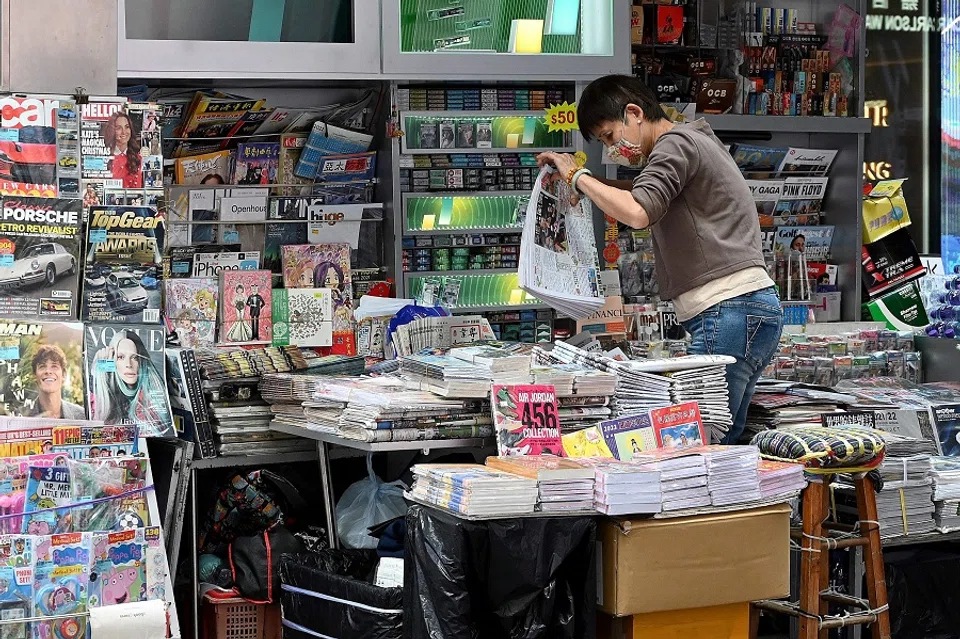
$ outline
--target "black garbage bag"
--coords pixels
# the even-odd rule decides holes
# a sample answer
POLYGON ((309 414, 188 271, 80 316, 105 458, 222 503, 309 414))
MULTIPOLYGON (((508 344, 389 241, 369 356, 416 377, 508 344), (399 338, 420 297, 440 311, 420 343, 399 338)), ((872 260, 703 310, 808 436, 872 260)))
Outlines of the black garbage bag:
POLYGON ((596 635, 596 522, 590 517, 550 517, 487 521, 467 521, 437 510, 414 506, 408 510, 405 555, 404 629, 407 639, 435 638, 452 639, 594 639, 596 635))
POLYGON ((280 560, 281 598, 284 621, 284 639, 314 639, 318 636, 335 637, 339 639, 401 639, 403 632, 403 588, 384 588, 373 585, 372 581, 379 558, 374 550, 338 550, 328 549, 315 554, 283 555, 280 560))
POLYGON ((898 639, 957 639, 960 635, 960 553, 953 544, 946 543, 887 549, 883 552, 893 638, 898 639))

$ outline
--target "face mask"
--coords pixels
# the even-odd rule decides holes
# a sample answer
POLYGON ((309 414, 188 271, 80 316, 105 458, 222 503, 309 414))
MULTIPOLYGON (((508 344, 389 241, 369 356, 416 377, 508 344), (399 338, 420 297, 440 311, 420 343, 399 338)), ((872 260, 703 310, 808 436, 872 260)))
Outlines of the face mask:
MULTIPOLYGON (((642 168, 647 164, 648 160, 640 145, 631 142, 622 137, 620 141, 606 148, 606 152, 609 159, 615 164, 629 168, 638 169, 642 168)), ((626 115, 624 118, 624 128, 626 125, 626 115)))

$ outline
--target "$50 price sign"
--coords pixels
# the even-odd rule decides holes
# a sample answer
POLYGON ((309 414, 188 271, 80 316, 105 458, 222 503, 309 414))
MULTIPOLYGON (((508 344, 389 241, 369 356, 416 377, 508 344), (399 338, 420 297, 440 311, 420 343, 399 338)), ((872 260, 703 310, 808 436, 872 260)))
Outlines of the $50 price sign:
POLYGON ((535 455, 546 454, 563 455, 555 388, 551 385, 495 385, 492 390, 492 406, 494 423, 498 440, 498 454, 503 455, 535 455))
POLYGON ((552 105, 546 109, 545 122, 547 124, 549 132, 560 131, 571 131, 578 130, 577 113, 577 107, 576 103, 571 104, 567 102, 557 105, 552 105))

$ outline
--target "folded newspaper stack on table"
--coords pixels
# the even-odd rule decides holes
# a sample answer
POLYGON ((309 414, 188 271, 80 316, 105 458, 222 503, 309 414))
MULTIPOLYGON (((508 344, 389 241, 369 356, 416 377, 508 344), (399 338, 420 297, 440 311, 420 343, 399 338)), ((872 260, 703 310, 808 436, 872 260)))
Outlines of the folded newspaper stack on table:
POLYGON ((765 500, 783 497, 791 496, 806 488, 807 483, 802 464, 767 460, 761 459, 758 466, 760 483, 761 499, 765 500))
POLYGON ((545 512, 593 511, 594 497, 594 471, 569 460, 551 455, 529 456, 487 457, 485 464, 495 470, 537 480, 539 492, 538 511, 545 512))
POLYGON ((594 495, 594 507, 598 512, 611 516, 642 514, 654 514, 660 512, 662 505, 661 482, 660 472, 653 469, 629 464, 612 459, 591 457, 592 458, 578 458, 571 460, 587 468, 592 468, 595 474, 594 495))
POLYGON ((512 474, 497 471, 478 464, 419 464, 413 467, 414 485, 407 495, 414 500, 469 517, 489 518, 530 514, 535 512, 539 494, 537 481, 512 474))
POLYGON ((760 483, 758 470, 759 458, 759 450, 753 446, 705 446, 694 449, 703 453, 708 473, 708 488, 713 506, 724 506, 755 501, 761 499, 760 483))
POLYGON ((711 498, 708 489, 707 469, 704 457, 687 449, 658 449, 634 454, 631 463, 643 469, 660 471, 661 491, 661 511, 665 512, 695 508, 711 505, 711 498))
POLYGON ((599 263, 594 234, 592 206, 589 200, 582 198, 576 206, 571 204, 572 189, 562 180, 551 180, 552 168, 544 167, 539 174, 528 205, 522 234, 518 273, 520 288, 573 319, 586 319, 605 304, 605 297, 600 293, 599 263))
MULTIPOLYGON (((908 535, 916 535, 934 531, 936 526, 933 516, 935 509, 932 499, 932 480, 928 477, 921 479, 912 479, 905 481, 893 481, 885 482, 881 491, 877 494, 876 498, 881 538, 887 538, 908 535)), ((854 486, 840 482, 834 484, 834 492, 838 512, 850 521, 857 519, 857 510, 854 486)))
POLYGON ((936 456, 931 458, 932 463, 931 476, 934 488, 933 498, 935 505, 934 516, 938 531, 945 532, 960 529, 960 459, 949 457, 936 456))

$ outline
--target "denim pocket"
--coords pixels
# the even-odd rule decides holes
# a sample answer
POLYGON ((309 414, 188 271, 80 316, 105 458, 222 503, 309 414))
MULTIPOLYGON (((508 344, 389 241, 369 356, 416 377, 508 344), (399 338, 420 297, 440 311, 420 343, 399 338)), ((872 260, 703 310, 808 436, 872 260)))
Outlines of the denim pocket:
POLYGON ((714 354, 715 352, 720 321, 720 312, 718 308, 713 307, 682 324, 691 337, 691 342, 688 350, 689 354, 714 354))
POLYGON ((767 315, 746 315, 746 332, 745 359, 758 369, 765 367, 773 356, 779 343, 783 322, 782 317, 767 315))

